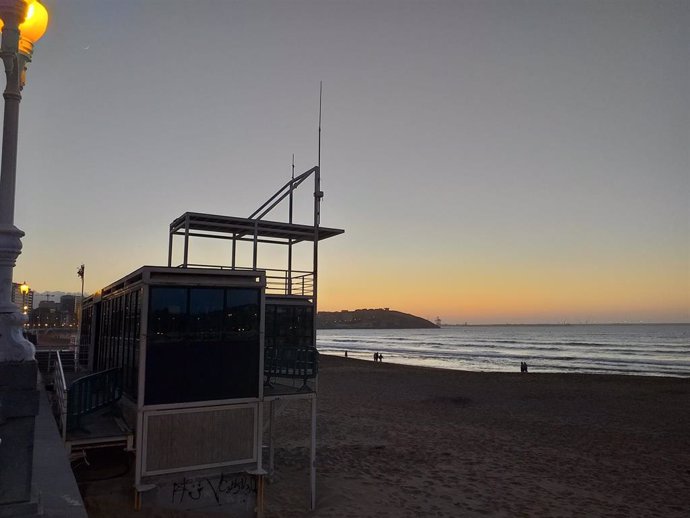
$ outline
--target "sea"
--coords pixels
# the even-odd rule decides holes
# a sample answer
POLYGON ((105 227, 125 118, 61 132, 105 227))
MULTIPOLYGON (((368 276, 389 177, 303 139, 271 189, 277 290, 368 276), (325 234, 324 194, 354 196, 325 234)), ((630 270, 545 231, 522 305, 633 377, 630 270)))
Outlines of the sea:
POLYGON ((318 330, 317 345, 321 353, 350 357, 373 361, 374 351, 383 354, 383 362, 472 371, 519 372, 521 362, 527 362, 529 372, 599 373, 656 376, 690 377, 690 324, 642 324, 584 325, 492 325, 445 326, 433 329, 397 330, 318 330))

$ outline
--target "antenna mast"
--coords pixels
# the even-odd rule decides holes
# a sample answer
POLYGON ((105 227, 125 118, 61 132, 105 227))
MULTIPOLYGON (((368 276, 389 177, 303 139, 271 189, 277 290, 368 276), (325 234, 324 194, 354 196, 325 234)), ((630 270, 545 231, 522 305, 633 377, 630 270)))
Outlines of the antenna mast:
MULTIPOLYGON (((288 272, 286 282, 287 282, 286 291, 288 295, 291 295, 292 289, 292 271, 293 241, 290 237, 288 244, 288 272)), ((292 157, 292 169, 289 196, 289 223, 293 224, 293 200, 295 161, 293 152, 292 157)))
POLYGON ((317 164, 320 170, 321 156, 321 131, 322 109, 322 81, 320 81, 319 109, 318 133, 318 159, 317 164))
MULTIPOLYGON (((320 81, 319 100, 318 143, 318 160, 316 169, 314 173, 314 225, 313 248, 313 260, 312 264, 313 278, 313 294, 312 299, 314 320, 313 318, 313 331, 314 344, 316 344, 316 318, 318 314, 317 294, 318 292, 318 248, 320 216, 320 203, 323 196, 320 185, 321 145, 322 92, 322 81, 320 81)), ((315 446, 316 442, 316 399, 312 399, 312 445, 310 455, 311 510, 315 509, 316 499, 316 450, 315 446)))

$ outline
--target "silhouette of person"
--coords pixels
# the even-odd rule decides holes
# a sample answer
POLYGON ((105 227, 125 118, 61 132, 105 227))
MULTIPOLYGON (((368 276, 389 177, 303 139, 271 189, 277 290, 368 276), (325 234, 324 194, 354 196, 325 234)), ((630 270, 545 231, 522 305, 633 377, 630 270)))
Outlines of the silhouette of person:
POLYGON ((348 351, 346 350, 344 354, 345 358, 349 357, 348 356, 348 351))
POLYGON ((376 352, 373 354, 374 362, 377 362, 378 360, 378 353, 376 352))

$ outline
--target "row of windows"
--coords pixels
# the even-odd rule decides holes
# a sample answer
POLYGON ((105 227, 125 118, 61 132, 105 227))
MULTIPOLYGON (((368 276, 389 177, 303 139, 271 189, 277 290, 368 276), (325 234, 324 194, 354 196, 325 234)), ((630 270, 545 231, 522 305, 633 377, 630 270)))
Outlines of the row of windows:
POLYGON ((168 343, 186 340, 207 341, 249 339, 258 338, 259 324, 259 293, 258 289, 231 288, 227 289, 215 288, 155 287, 150 290, 149 343, 168 343))
POLYGON ((94 359, 94 369, 98 371, 118 367, 123 367, 123 391, 136 399, 138 380, 140 317, 140 290, 135 290, 111 299, 103 301, 100 306, 101 315, 96 349, 94 359))
POLYGON ((150 293, 147 345, 145 404, 161 404, 224 399, 258 397, 259 385, 259 363, 260 289, 251 288, 150 287, 150 293))
MULTIPOLYGON (((259 362, 260 290, 255 288, 217 288, 152 286, 149 290, 145 404, 158 404, 233 398, 257 397, 259 386, 259 362)), ((134 290, 85 309, 82 332, 84 345, 95 327, 94 369, 98 371, 114 367, 123 367, 123 390, 135 399, 137 394, 142 290, 134 290)), ((313 308, 309 306, 267 305, 265 321, 266 347, 314 346, 313 321, 313 308)))

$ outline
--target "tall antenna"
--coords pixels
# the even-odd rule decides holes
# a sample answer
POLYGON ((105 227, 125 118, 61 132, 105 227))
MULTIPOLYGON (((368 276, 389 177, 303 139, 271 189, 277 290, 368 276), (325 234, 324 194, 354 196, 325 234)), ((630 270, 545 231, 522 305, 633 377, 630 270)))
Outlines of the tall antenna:
POLYGON ((322 81, 320 81, 319 109, 318 133, 318 159, 317 164, 320 170, 321 150, 321 130, 322 108, 322 81))
MULTIPOLYGON (((293 193, 294 185, 292 182, 290 186, 289 197, 289 223, 293 223, 293 193)), ((294 152, 292 155, 292 169, 291 180, 294 181, 295 175, 295 167, 294 152)))
MULTIPOLYGON (((286 281, 287 283, 287 293, 289 296, 292 292, 292 282, 293 242, 291 237, 288 242, 288 272, 286 281)), ((292 167, 291 180, 289 194, 289 223, 293 224, 293 197, 295 170, 294 152, 292 155, 292 167)))

